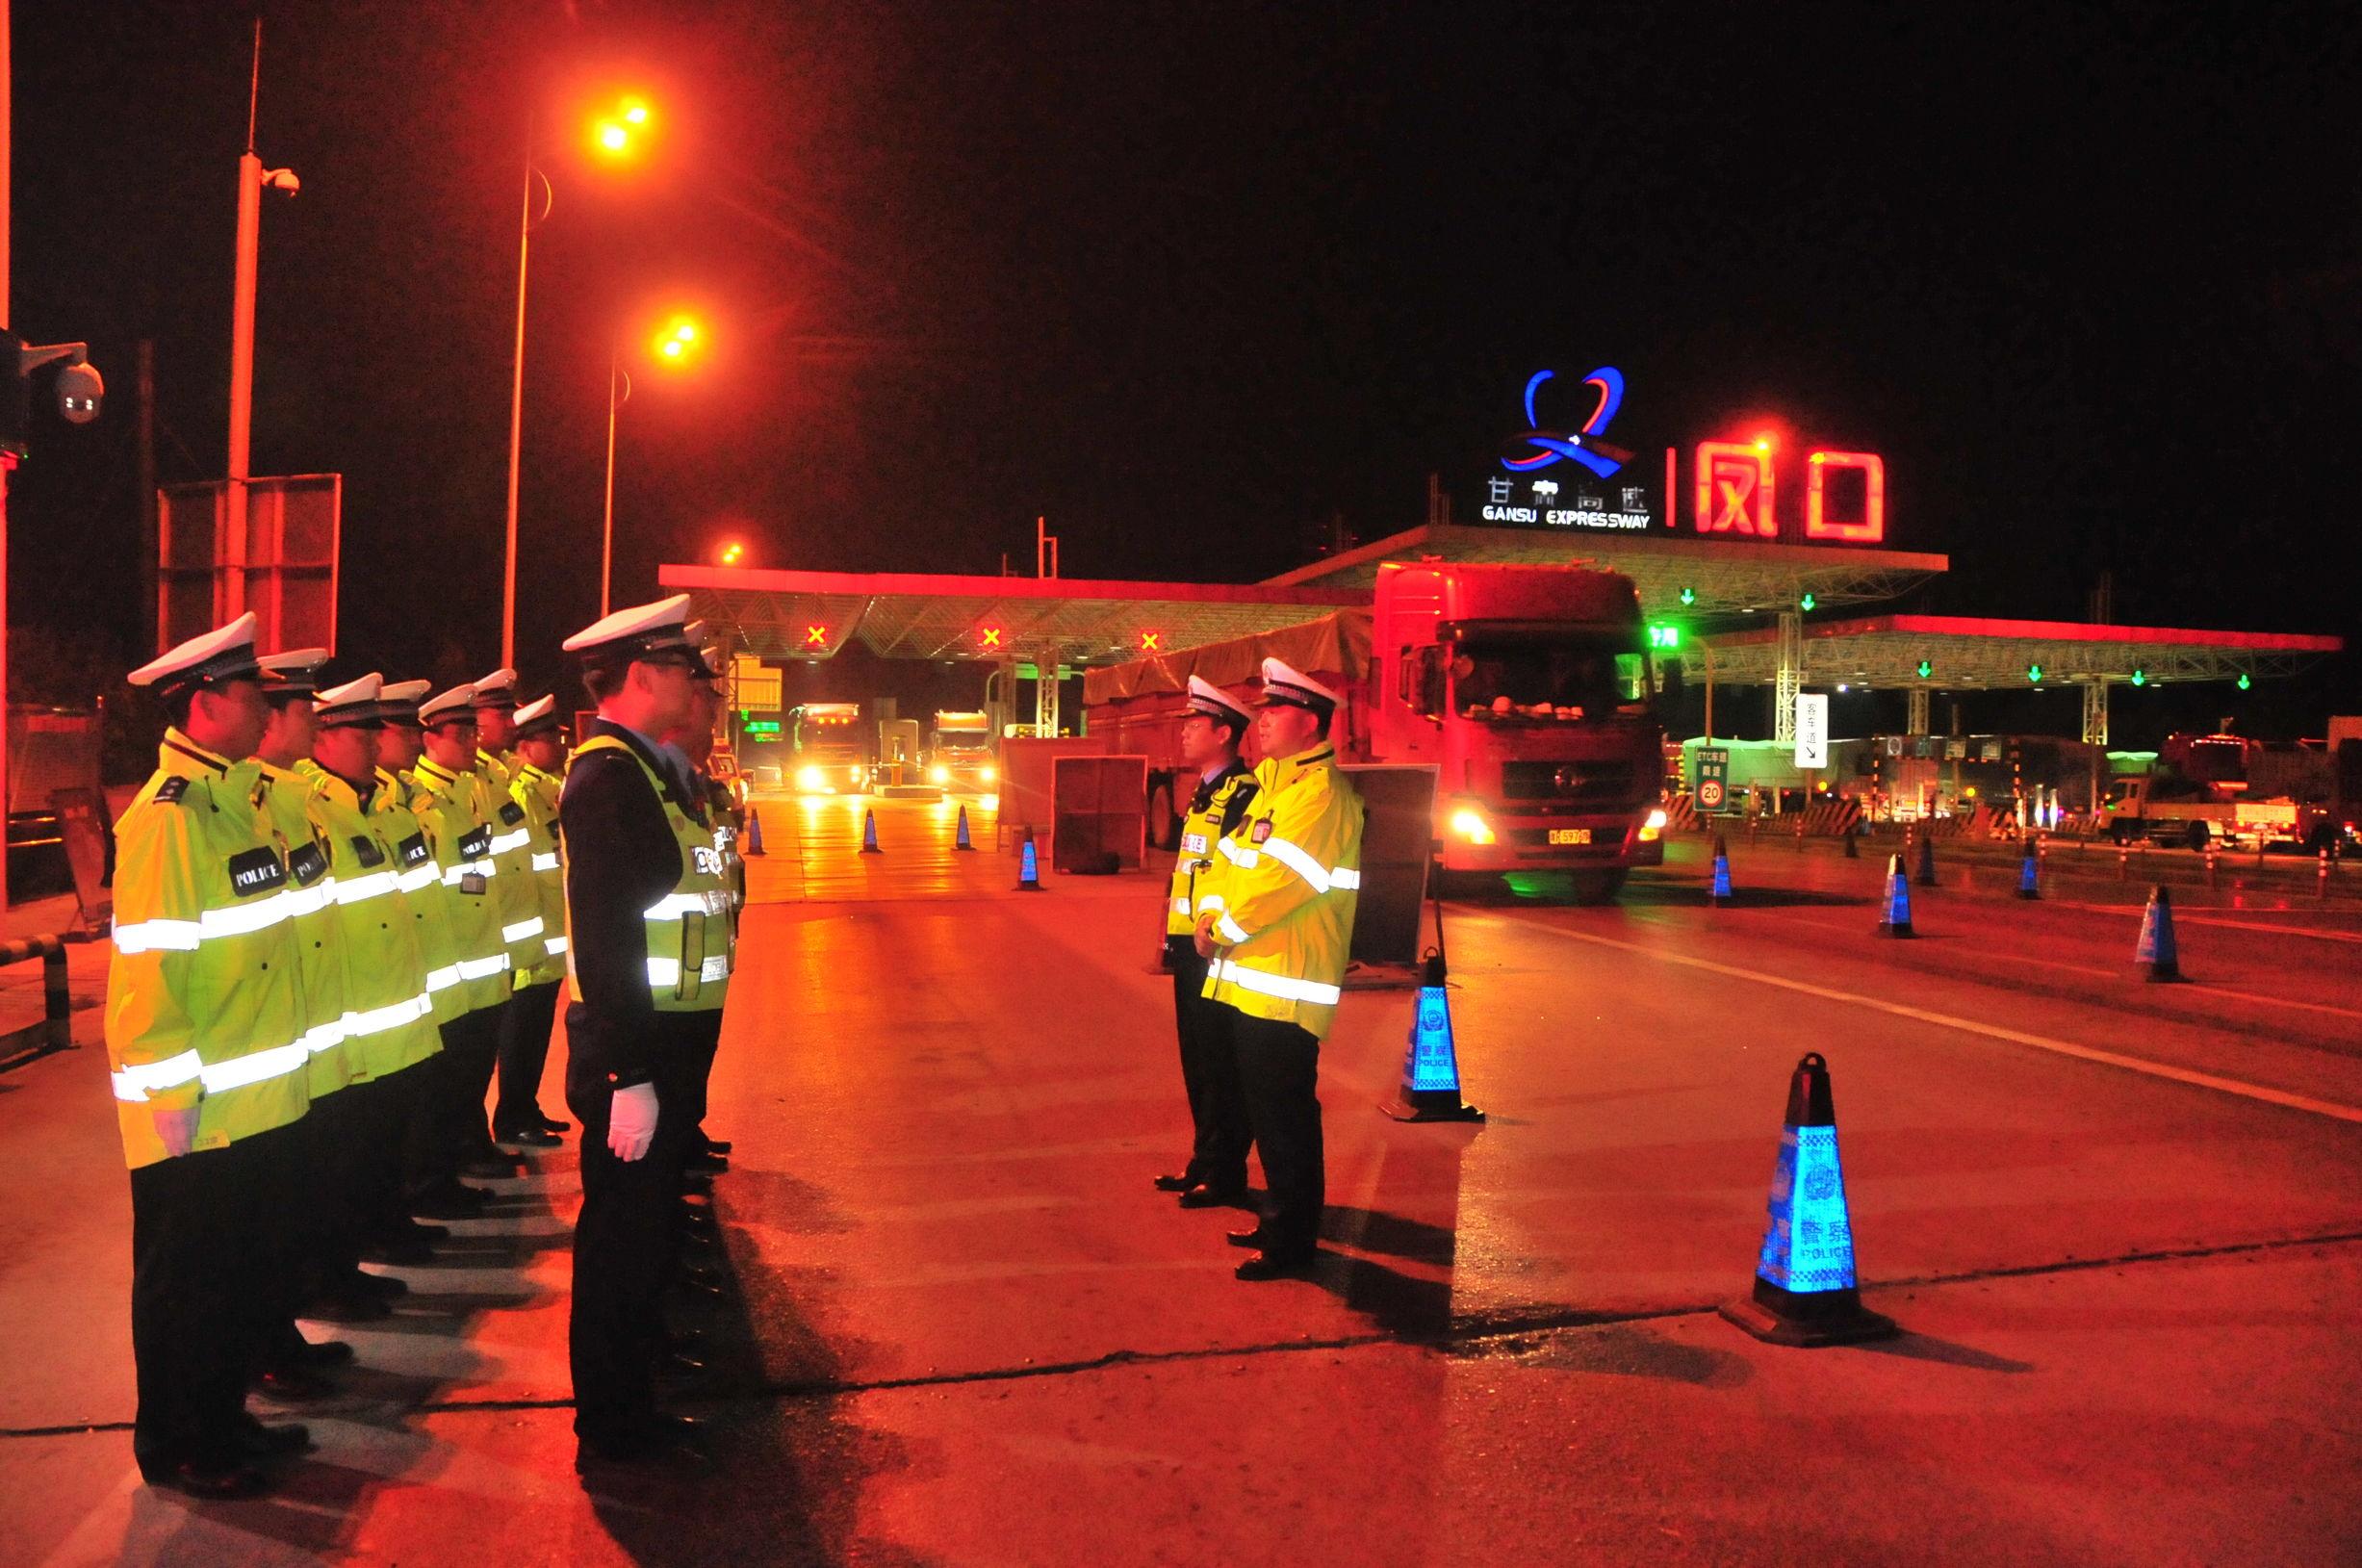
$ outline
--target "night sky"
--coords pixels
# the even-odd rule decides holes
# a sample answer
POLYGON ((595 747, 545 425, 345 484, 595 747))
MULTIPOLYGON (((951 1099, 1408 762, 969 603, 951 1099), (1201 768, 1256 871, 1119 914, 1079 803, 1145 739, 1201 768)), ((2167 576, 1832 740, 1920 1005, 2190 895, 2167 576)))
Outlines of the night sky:
MULTIPOLYGON (((1033 516, 1048 514, 1069 576, 1253 579, 1307 560, 1339 516, 1363 540, 1418 524, 1431 469, 1471 516, 1485 457, 1523 424, 1517 391, 1533 369, 1621 365, 1630 385, 1616 433, 1647 453, 1764 424, 1887 457, 1893 547, 1949 553, 1956 570, 1914 608, 2072 619, 2109 568, 2120 621, 2362 634, 2350 544, 2362 321, 2362 23, 2350 6, 2048 6, 2039 27, 1968 7, 795 4, 268 4, 259 150, 304 184, 264 208, 254 471, 347 476, 340 668, 463 679, 496 662, 516 240, 526 113, 539 113, 555 208, 533 240, 520 648, 528 680, 556 681, 555 642, 595 615, 606 355, 681 302, 706 313, 715 352, 692 378, 643 373, 620 422, 618 602, 653 594, 655 567, 743 537, 760 566, 989 572, 1031 560, 1033 516), (588 167, 581 116, 629 87, 657 105, 663 136, 627 179, 588 167)), ((218 477, 222 463, 236 162, 244 139, 249 14, 234 4, 16 4, 13 326, 35 341, 87 338, 110 384, 105 418, 78 431, 46 417, 12 488, 11 591, 18 695, 72 699, 148 652, 152 614, 135 593, 134 344, 155 339, 163 481, 218 477)), ((2326 711, 2362 711, 2355 657, 2284 689, 2118 692, 2118 743, 2236 710, 2255 733, 2319 734, 2326 711)), ((1977 706, 1971 722, 2074 732, 2073 696, 1977 706)), ((1900 723, 1900 697, 1837 720, 1840 733, 1900 723)))

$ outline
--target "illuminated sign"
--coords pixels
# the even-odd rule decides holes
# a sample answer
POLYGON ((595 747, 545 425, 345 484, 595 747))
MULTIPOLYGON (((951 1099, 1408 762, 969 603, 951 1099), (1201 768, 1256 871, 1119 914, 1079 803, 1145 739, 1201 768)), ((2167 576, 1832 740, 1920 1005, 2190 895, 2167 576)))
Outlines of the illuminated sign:
POLYGON ((1653 624, 1647 627, 1650 648, 1659 650, 1679 650, 1682 640, 1681 628, 1675 625, 1661 624, 1653 624))
POLYGON ((1870 453, 1813 451, 1808 461, 1808 484, 1805 532, 1807 539, 1824 539, 1857 543, 1877 543, 1884 539, 1885 505, 1883 458, 1870 453), (1858 472, 1861 476, 1861 505, 1853 519, 1831 518, 1827 495, 1830 480, 1841 475, 1858 472))
POLYGON ((825 649, 829 644, 828 630, 824 625, 808 625, 805 636, 805 647, 825 649))
POLYGON ((741 732, 748 738, 776 737, 782 733, 782 722, 777 720, 749 720, 742 723, 741 732))
POLYGON ((1582 382, 1598 394, 1591 412, 1576 431, 1559 431, 1541 428, 1536 407, 1536 396, 1541 387, 1555 376, 1554 371, 1538 371, 1528 382, 1523 399, 1529 429, 1515 440, 1535 450, 1520 457, 1502 456, 1502 467, 1515 472, 1529 472, 1550 467, 1563 460, 1579 464, 1601 479, 1611 477, 1631 454, 1599 440, 1619 410, 1626 386, 1621 372, 1611 367, 1602 367, 1588 373, 1582 382))
POLYGON ((993 627, 982 629, 980 632, 980 646, 986 649, 1000 650, 1003 646, 1003 629, 993 627))
POLYGON ((1633 453, 1601 439, 1620 409, 1626 390, 1623 373, 1609 366, 1589 372, 1579 384, 1590 393, 1580 424, 1571 429, 1542 427, 1540 397, 1557 373, 1547 370, 1535 373, 1525 385, 1523 402, 1528 429, 1507 441, 1497 460, 1500 471, 1487 476, 1480 519, 1488 525, 1528 527, 1645 531, 1656 526, 1659 514, 1649 481, 1626 469, 1633 453))
POLYGON ((1141 649, 1144 652, 1160 652, 1161 631, 1142 631, 1141 636, 1141 649))
POLYGON ((1829 718, 1829 696, 1821 693, 1800 693, 1795 697, 1794 759, 1797 768, 1822 768, 1828 766, 1829 718))
POLYGON ((1778 527, 1774 504, 1776 482, 1771 444, 1767 442, 1701 442, 1695 454, 1696 527, 1698 532, 1732 532, 1764 538, 1777 536, 1778 527))

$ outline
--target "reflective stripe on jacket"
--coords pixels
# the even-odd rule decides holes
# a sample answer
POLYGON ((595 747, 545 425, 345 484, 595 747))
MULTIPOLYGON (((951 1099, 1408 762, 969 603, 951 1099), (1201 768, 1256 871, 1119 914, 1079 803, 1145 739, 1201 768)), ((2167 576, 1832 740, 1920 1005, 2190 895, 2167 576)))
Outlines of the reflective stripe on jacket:
POLYGON ((1218 944, 1204 994, 1251 1015, 1298 1024, 1320 1040, 1330 1028, 1347 968, 1358 894, 1364 812, 1359 794, 1335 765, 1333 747, 1325 742, 1293 758, 1265 760, 1255 771, 1258 793, 1244 821, 1215 846, 1224 864, 1219 887, 1224 905, 1213 928, 1218 944))
POLYGON ((510 798, 524 810, 529 856, 529 874, 537 894, 537 908, 544 924, 542 957, 520 977, 520 987, 557 982, 565 978, 566 930, 562 861, 563 848, 558 827, 558 804, 562 779, 521 759, 516 764, 509 784, 510 798))
POLYGON ((1223 909, 1220 876, 1225 864, 1214 848, 1229 831, 1237 826, 1256 795, 1256 777, 1236 759, 1210 783, 1200 781, 1184 816, 1178 855, 1168 889, 1166 932, 1169 936, 1191 936, 1198 914, 1223 909))
POLYGON ((672 787, 633 748, 612 735, 595 735, 574 751, 575 760, 601 751, 620 751, 640 767, 659 801, 680 851, 680 867, 675 889, 643 912, 647 939, 647 973, 654 1004, 658 1012, 716 1012, 724 1006, 733 958, 729 893, 721 855, 714 847, 710 831, 682 811, 672 787))
POLYGON ((115 951, 110 964, 105 1027, 112 1086, 128 1165, 136 1169, 168 1157, 153 1119, 158 1111, 198 1111, 193 1148, 212 1149, 293 1122, 308 1109, 308 1061, 293 918, 303 899, 292 896, 285 865, 250 796, 230 783, 228 760, 202 750, 174 728, 160 748, 159 767, 116 826, 115 951))
POLYGON ((335 932, 343 966, 345 1048, 357 1080, 378 1078, 415 1064, 441 1050, 419 923, 410 907, 412 897, 442 896, 424 840, 412 854, 426 861, 415 893, 405 891, 399 841, 421 833, 418 825, 383 783, 372 791, 366 810, 352 784, 315 766, 305 772, 313 792, 313 805, 335 861, 335 932))
POLYGON ((431 832, 419 813, 432 803, 426 791, 406 775, 396 775, 382 768, 376 771, 379 786, 372 805, 380 803, 393 819, 385 831, 394 844, 398 881, 412 917, 434 1021, 438 1026, 457 1019, 475 1007, 471 984, 459 972, 457 940, 450 905, 457 895, 444 887, 431 832))
POLYGON ((510 994, 512 960, 502 931, 501 910, 494 889, 500 870, 491 850, 494 830, 483 814, 474 771, 459 776, 423 758, 411 774, 411 808, 425 827, 446 895, 454 964, 463 986, 466 1012, 497 1006, 510 994))
POLYGON ((306 1028, 308 1094, 316 1101, 356 1080, 352 1063, 342 1047, 345 1040, 343 962, 338 950, 334 903, 337 891, 333 857, 311 805, 311 784, 295 772, 277 768, 257 758, 234 765, 229 778, 249 790, 285 863, 297 903, 293 921, 299 960, 298 972, 306 1028))

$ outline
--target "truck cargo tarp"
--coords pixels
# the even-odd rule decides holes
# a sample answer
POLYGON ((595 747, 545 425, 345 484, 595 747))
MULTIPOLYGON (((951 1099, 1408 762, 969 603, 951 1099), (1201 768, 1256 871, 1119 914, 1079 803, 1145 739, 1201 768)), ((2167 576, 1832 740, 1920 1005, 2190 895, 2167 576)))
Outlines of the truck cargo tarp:
POLYGON ((1372 618, 1366 610, 1340 610, 1301 624, 1117 666, 1091 669, 1085 673, 1085 703, 1092 705, 1161 693, 1183 693, 1193 674, 1218 686, 1232 688, 1259 679, 1263 658, 1275 656, 1304 673, 1332 672, 1356 680, 1366 671, 1371 653, 1372 618))

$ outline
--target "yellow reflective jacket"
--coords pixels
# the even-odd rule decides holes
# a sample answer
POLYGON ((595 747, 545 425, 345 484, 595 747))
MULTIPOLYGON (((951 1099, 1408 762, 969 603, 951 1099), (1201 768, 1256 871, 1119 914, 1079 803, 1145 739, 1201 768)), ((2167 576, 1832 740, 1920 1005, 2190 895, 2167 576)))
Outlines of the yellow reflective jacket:
POLYGON ((116 824, 114 952, 109 974, 105 1036, 127 1164, 136 1169, 168 1157, 153 1120, 157 1111, 198 1111, 193 1148, 212 1149, 293 1122, 308 1110, 306 1034, 293 920, 296 908, 284 861, 249 793, 232 784, 229 760, 205 751, 173 728, 160 748, 159 767, 116 824))
POLYGON ((418 896, 440 896, 440 884, 418 825, 381 781, 364 805, 358 791, 342 778, 312 765, 304 774, 313 788, 315 813, 323 827, 334 861, 337 943, 344 961, 344 1045, 357 1082, 385 1076, 433 1055, 441 1048, 420 939, 420 926, 403 887, 401 839, 420 838, 413 855, 424 863, 418 896))
POLYGON ((1358 792, 1337 768, 1333 747, 1324 741, 1296 758, 1264 760, 1256 770, 1257 795, 1239 827, 1216 845, 1224 864, 1219 888, 1224 906, 1213 928, 1219 944, 1203 994, 1254 1016, 1297 1024, 1322 1040, 1330 1028, 1346 972, 1359 887, 1364 811, 1358 792))
MULTIPOLYGON (((616 751, 632 758, 657 797, 680 852, 680 867, 674 891, 642 913, 647 936, 647 974, 655 1007, 659 1012, 716 1012, 724 1007, 734 957, 730 897, 721 856, 708 830, 682 811, 672 786, 629 743, 601 733, 575 749, 573 761, 601 751, 616 751)), ((578 985, 572 988, 576 1000, 581 999, 578 985)))
POLYGON ((1197 915, 1223 908, 1220 886, 1221 869, 1226 865, 1214 847, 1242 821, 1258 789, 1254 775, 1236 759, 1210 783, 1200 780, 1184 816, 1179 850, 1168 895, 1167 935, 1178 937, 1193 935, 1197 915))
POLYGON ((494 889, 500 872, 492 854, 493 828, 481 808, 482 795, 474 770, 458 775, 423 758, 408 777, 414 786, 410 807, 425 826, 445 890, 455 964, 466 991, 469 1012, 498 1005, 510 994, 512 960, 501 932, 501 910, 494 889))
POLYGON ((433 1020, 438 1026, 463 1016, 476 1006, 477 983, 464 980, 458 968, 458 945, 451 904, 460 895, 445 887, 431 835, 420 812, 431 807, 432 796, 407 775, 377 769, 378 788, 372 799, 372 810, 381 808, 395 818, 385 831, 395 846, 398 871, 398 883, 411 914, 421 958, 424 965, 433 1020))
POLYGON ((524 976, 546 959, 545 923, 532 872, 530 835, 525 825, 525 809, 510 796, 510 769, 501 758, 478 750, 475 766, 464 776, 450 775, 428 758, 421 758, 420 771, 442 775, 473 790, 476 811, 491 830, 490 854, 494 868, 491 887, 502 944, 508 957, 513 984, 525 984, 524 976))
POLYGON ((567 945, 561 839, 558 821, 558 805, 562 779, 519 758, 508 784, 511 799, 524 812, 524 825, 528 835, 529 874, 538 896, 538 911, 543 921, 544 955, 520 976, 519 987, 553 983, 564 979, 567 945))
POLYGON ((232 766, 230 779, 250 791, 286 864, 295 910, 293 920, 310 1058, 306 1071, 309 1095, 315 1101, 349 1084, 357 1077, 342 1045, 345 1037, 343 960, 336 946, 335 884, 332 854, 311 805, 311 784, 297 773, 250 758, 232 766))

